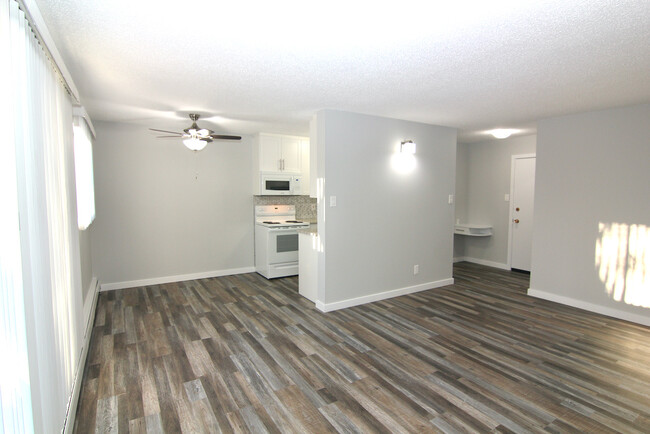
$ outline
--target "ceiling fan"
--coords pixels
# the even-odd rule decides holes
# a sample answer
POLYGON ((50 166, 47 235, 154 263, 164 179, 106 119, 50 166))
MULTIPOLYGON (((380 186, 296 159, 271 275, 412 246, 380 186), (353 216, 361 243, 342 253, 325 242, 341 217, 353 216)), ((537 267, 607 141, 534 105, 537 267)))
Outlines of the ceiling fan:
POLYGON ((158 138, 163 138, 176 137, 183 138, 183 142, 185 146, 194 151, 200 151, 210 142, 214 140, 241 140, 241 136, 226 135, 214 134, 213 130, 198 127, 197 123, 196 123, 200 116, 201 115, 193 113, 188 115, 192 121, 192 125, 190 127, 183 130, 185 132, 177 132, 150 128, 151 131, 174 134, 170 136, 158 136, 158 138))

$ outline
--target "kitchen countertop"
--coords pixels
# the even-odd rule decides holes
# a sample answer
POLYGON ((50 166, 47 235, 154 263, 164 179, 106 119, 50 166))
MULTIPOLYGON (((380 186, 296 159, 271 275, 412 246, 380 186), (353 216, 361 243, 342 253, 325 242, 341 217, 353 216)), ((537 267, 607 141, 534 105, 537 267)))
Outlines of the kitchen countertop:
POLYGON ((308 235, 313 234, 317 234, 317 224, 315 223, 311 223, 309 227, 301 228, 297 229, 297 232, 300 234, 306 234, 308 235))

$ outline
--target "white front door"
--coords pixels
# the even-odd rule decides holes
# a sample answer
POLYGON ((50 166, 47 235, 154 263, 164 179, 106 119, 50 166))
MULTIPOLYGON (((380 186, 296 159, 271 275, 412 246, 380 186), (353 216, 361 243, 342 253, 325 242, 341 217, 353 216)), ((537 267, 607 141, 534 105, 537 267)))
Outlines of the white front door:
POLYGON ((531 263, 533 219, 534 201, 535 167, 536 159, 534 155, 516 156, 512 157, 511 188, 510 236, 511 242, 510 246, 511 258, 510 267, 516 269, 530 271, 531 263))

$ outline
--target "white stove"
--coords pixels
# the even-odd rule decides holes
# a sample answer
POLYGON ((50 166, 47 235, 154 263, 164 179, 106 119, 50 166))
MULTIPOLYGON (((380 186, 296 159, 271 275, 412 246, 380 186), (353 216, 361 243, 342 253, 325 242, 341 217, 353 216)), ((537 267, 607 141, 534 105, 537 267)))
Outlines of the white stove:
POLYGON ((295 219, 295 205, 268 205, 255 207, 255 266, 257 272, 267 278, 285 277, 298 274, 298 229, 311 226, 309 224, 295 219))
POLYGON ((294 220, 280 220, 274 219, 276 220, 265 220, 260 222, 256 222, 257 225, 274 228, 273 227, 279 228, 277 227, 308 227, 311 225, 305 222, 294 220))
POLYGON ((269 205, 265 206, 255 206, 255 220, 257 225, 268 227, 308 227, 309 223, 296 220, 295 213, 295 205, 269 205))

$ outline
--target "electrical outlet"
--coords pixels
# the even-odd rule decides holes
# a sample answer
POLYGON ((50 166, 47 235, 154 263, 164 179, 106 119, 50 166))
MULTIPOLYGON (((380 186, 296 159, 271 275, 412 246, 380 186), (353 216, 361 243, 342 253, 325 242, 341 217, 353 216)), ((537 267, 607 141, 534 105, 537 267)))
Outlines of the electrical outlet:
POLYGON ((416 275, 419 273, 419 265, 415 264, 417 265, 414 265, 413 270, 413 274, 416 275))

